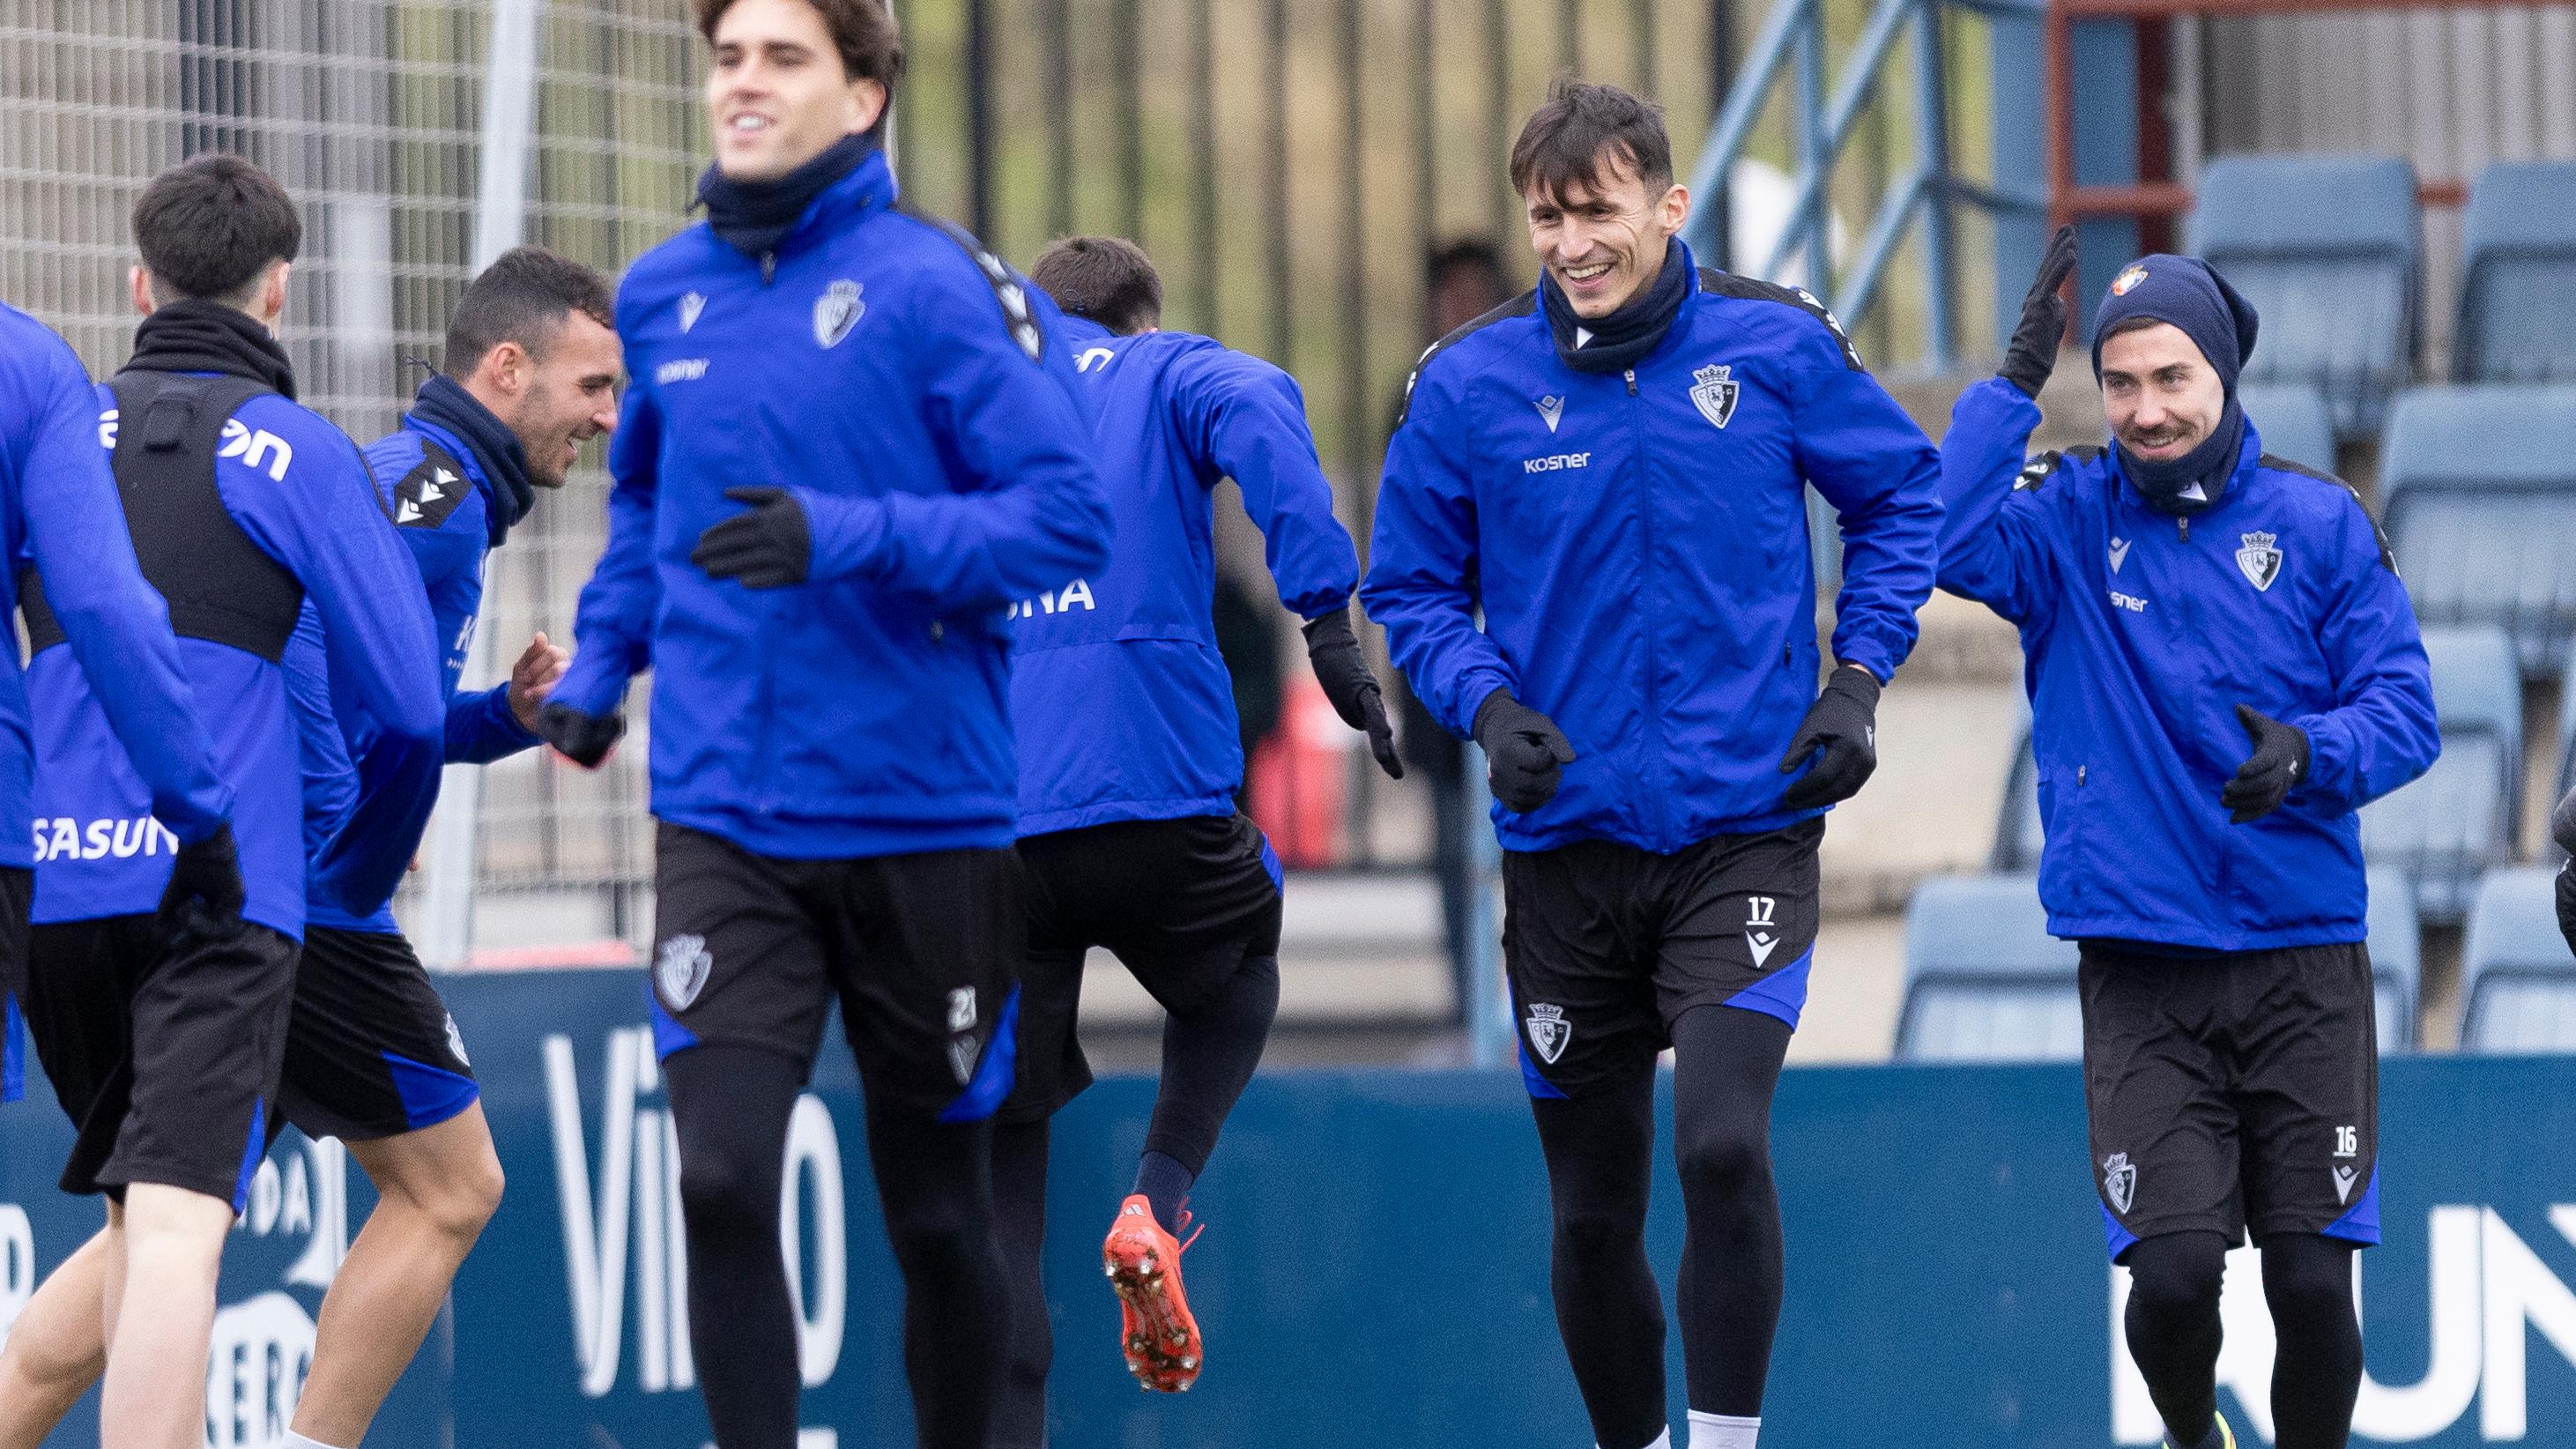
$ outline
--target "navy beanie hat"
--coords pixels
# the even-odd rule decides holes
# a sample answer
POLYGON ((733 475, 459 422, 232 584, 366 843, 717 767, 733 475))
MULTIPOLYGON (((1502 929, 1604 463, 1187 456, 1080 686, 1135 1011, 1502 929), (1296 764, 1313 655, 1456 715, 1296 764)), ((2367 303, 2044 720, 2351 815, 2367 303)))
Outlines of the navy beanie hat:
POLYGON ((2133 262, 2119 273, 2095 312, 2092 357, 2097 382, 2102 369, 2102 341, 2118 324, 2139 317, 2172 324, 2191 338, 2219 376, 2227 397, 2234 398, 2241 368, 2253 349, 2259 321, 2255 308, 2204 261, 2191 257, 2152 253, 2133 262))

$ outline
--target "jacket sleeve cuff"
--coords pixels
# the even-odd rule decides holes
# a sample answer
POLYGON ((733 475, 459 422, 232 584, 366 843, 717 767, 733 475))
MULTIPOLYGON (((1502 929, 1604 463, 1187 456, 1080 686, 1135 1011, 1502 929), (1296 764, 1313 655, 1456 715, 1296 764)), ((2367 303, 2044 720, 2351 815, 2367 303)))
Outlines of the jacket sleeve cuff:
POLYGON ((871 572, 883 553, 887 530, 887 512, 882 500, 825 495, 805 487, 790 488, 805 512, 810 533, 811 556, 808 581, 835 580, 871 572))
POLYGON ((235 798, 230 786, 218 779, 208 788, 169 802, 166 808, 156 807, 156 815, 183 845, 193 845, 209 837, 229 822, 234 808, 235 798))
POLYGON ((613 650, 605 648, 577 649, 565 675, 549 698, 549 703, 561 704, 593 717, 614 714, 622 703, 631 676, 618 668, 609 660, 613 650))
POLYGON ((2350 798, 2351 750, 2344 723, 2330 712, 2293 717, 2284 721, 2305 734, 2308 744, 2308 773, 2291 792, 2291 798, 2307 802, 2329 802, 2341 809, 2350 798))

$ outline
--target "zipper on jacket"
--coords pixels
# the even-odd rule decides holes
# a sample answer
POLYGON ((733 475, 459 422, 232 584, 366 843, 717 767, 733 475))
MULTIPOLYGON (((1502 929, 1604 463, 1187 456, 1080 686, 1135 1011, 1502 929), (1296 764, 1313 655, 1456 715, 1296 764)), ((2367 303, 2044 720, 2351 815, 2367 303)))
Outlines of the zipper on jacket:
POLYGON ((2188 516, 2177 516, 2179 541, 2187 544, 2189 540, 2189 521, 2188 516))
MULTIPOLYGON (((1640 783, 1647 785, 1643 809, 1654 817, 1650 833, 1658 842, 1664 838, 1666 792, 1644 776, 1662 768, 1662 727, 1656 671, 1656 611, 1649 599, 1641 612, 1644 619, 1645 721, 1650 740, 1640 756, 1640 783)), ((1647 485, 1647 429, 1637 410, 1639 394, 1634 367, 1624 369, 1624 379, 1631 402, 1630 423, 1633 437, 1631 466, 1635 475, 1643 557, 1639 581, 1642 590, 1653 576, 1656 566, 1651 490, 1647 485)))

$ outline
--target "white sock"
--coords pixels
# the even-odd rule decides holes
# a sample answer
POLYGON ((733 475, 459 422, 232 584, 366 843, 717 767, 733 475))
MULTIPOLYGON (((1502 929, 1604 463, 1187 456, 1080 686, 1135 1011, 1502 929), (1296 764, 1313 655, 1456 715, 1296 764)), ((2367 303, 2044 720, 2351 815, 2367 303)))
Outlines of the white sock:
MULTIPOLYGON (((1645 1449, 1670 1449, 1671 1444, 1669 1430, 1668 1428, 1651 1444, 1645 1449)), ((1594 1449, 1599 1449, 1597 1443, 1594 1449)))
POLYGON ((329 1445, 301 1434, 290 1431, 283 1441, 282 1449, 337 1449, 337 1446, 329 1445))
POLYGON ((1711 1414, 1693 1410, 1688 1415, 1690 1430, 1689 1449, 1754 1449, 1761 1421, 1759 1417, 1740 1417, 1711 1414))

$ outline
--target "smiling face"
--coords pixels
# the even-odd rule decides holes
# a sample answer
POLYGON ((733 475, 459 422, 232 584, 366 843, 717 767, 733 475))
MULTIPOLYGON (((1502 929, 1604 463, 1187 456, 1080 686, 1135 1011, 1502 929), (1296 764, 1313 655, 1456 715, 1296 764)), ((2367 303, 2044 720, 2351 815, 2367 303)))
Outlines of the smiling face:
POLYGON ((724 177, 743 182, 775 181, 817 156, 844 136, 872 129, 884 112, 888 92, 881 82, 849 75, 822 12, 806 0, 735 0, 717 23, 705 93, 715 142, 715 163, 724 177))
POLYGON ((2155 322, 2106 337, 2101 346, 2100 386, 2106 418, 2114 436, 2135 456, 2149 461, 2167 461, 2184 456, 2212 433, 2225 409, 2225 393, 2217 373, 2186 333, 2169 323, 2155 322))
POLYGON ((574 311, 540 356, 528 361, 525 381, 504 420, 521 443, 532 484, 549 488, 561 487, 585 442, 614 430, 617 419, 615 388, 622 366, 622 348, 616 332, 585 313, 574 311))
POLYGON ((1532 249, 1578 317, 1595 320, 1612 312, 1653 283, 1664 264, 1668 243, 1688 217, 1689 196, 1680 185, 1650 186, 1627 157, 1614 149, 1603 150, 1589 179, 1571 179, 1553 191, 1535 183, 1524 195, 1532 249))

